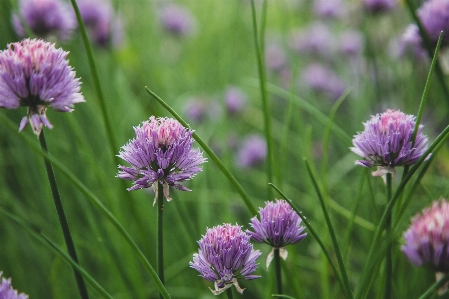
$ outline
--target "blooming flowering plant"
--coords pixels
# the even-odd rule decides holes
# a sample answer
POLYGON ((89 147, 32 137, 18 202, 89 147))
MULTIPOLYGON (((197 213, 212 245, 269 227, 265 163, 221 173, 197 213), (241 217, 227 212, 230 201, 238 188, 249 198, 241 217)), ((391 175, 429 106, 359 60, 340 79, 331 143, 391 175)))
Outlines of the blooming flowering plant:
POLYGON ((3 299, 28 299, 28 295, 21 293, 19 293, 11 287, 11 279, 2 278, 2 273, 0 270, 0 276, 1 280, 0 285, 0 298, 3 299))
POLYGON ((298 215, 285 200, 276 199, 276 202, 266 202, 264 208, 259 208, 260 220, 256 216, 252 218, 250 224, 255 231, 246 230, 253 240, 259 243, 265 243, 273 247, 272 252, 268 255, 266 265, 268 267, 274 257, 274 249, 280 249, 280 256, 285 260, 287 257, 288 253, 284 246, 292 244, 296 244, 307 236, 307 233, 303 233, 305 227, 300 226, 302 220, 298 215))
POLYGON ((206 161, 199 149, 192 149, 192 145, 194 141, 192 135, 193 131, 185 128, 176 120, 168 118, 158 118, 151 116, 149 120, 134 128, 136 137, 123 146, 118 156, 130 164, 131 167, 119 165, 120 170, 117 177, 127 180, 132 180, 134 184, 128 191, 152 187, 157 197, 158 182, 163 186, 164 196, 170 202, 169 191, 169 187, 172 186, 183 191, 191 191, 179 183, 184 181, 189 180, 202 170, 199 166, 206 161))
POLYGON ((412 140, 414 129, 416 123, 414 115, 407 115, 398 110, 389 110, 385 112, 374 115, 368 122, 364 123, 365 130, 354 136, 353 141, 354 147, 349 148, 356 154, 363 157, 365 160, 357 160, 355 164, 366 167, 378 166, 378 171, 373 172, 373 176, 382 176, 387 173, 394 173, 394 168, 398 166, 413 165, 423 154, 427 148, 427 138, 422 132, 422 125, 419 125, 415 140, 412 140))
POLYGON ((0 106, 9 109, 15 109, 21 106, 28 106, 27 116, 23 117, 19 128, 20 132, 29 122, 35 134, 39 136, 43 126, 53 128, 46 116, 48 106, 59 112, 73 112, 72 105, 85 101, 80 91, 80 83, 73 70, 68 64, 66 57, 69 54, 61 49, 56 49, 54 44, 38 39, 26 39, 22 41, 9 44, 6 50, 0 51, 0 106))
MULTIPOLYGON (((75 15, 69 4, 61 0, 19 0, 19 10, 24 22, 36 36, 46 39, 54 39, 54 37, 60 40, 68 40, 70 37, 72 32, 76 27, 75 15)), ((14 28, 17 34, 22 37, 26 37, 26 32, 19 16, 13 13, 12 20, 14 28)))
POLYGON ((254 250, 250 241, 250 237, 247 233, 243 232, 239 225, 224 224, 207 229, 206 233, 198 242, 200 248, 198 253, 193 254, 193 262, 189 263, 191 267, 197 270, 203 278, 214 283, 215 289, 211 290, 213 294, 217 295, 234 285, 239 293, 243 293, 244 289, 240 288, 237 279, 241 278, 248 280, 259 278, 260 276, 252 274, 257 268, 256 260, 262 253, 258 250, 254 250))
MULTIPOLYGON (((449 203, 443 198, 438 201, 433 202, 431 206, 425 209, 420 213, 413 217, 411 225, 404 233, 405 244, 401 246, 401 249, 410 261, 417 266, 428 265, 436 271, 436 277, 439 281, 445 274, 449 273, 449 203)), ((438 289, 440 295, 447 291, 448 286, 447 284, 438 289)))

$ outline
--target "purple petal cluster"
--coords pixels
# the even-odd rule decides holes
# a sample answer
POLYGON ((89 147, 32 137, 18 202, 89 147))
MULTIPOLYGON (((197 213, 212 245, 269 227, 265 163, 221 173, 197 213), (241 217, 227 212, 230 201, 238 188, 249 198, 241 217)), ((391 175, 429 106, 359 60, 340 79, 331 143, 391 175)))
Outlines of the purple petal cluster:
POLYGON ((262 162, 266 159, 267 153, 267 147, 266 142, 264 138, 258 135, 249 135, 243 142, 237 153, 237 163, 240 167, 244 168, 248 168, 253 167, 262 162))
POLYGON ((276 199, 276 202, 266 202, 265 207, 263 208, 259 208, 260 221, 256 216, 252 218, 250 224, 254 230, 254 232, 247 230, 248 233, 255 242, 262 243, 266 243, 275 248, 281 248, 290 244, 294 244, 300 241, 306 237, 308 233, 303 233, 305 227, 300 226, 302 220, 298 215, 285 200, 276 199))
POLYGON ((353 141, 354 147, 349 148, 356 154, 363 157, 365 160, 357 160, 355 164, 365 167, 377 166, 392 169, 397 166, 401 166, 414 164, 423 154, 427 148, 427 138, 422 132, 422 125, 420 125, 414 143, 412 143, 412 137, 415 125, 415 117, 412 115, 407 115, 398 110, 388 110, 385 112, 372 116, 370 120, 364 124, 365 130, 354 136, 353 141))
POLYGON ((398 0, 363 0, 363 3, 366 10, 374 14, 386 12, 393 10, 397 5, 398 4, 398 0))
POLYGON ((251 274, 256 270, 258 265, 255 261, 262 253, 258 250, 254 250, 253 246, 250 242, 250 236, 243 231, 239 225, 223 224, 212 228, 208 228, 205 235, 198 241, 199 247, 199 252, 193 255, 193 262, 189 263, 191 267, 195 269, 199 272, 201 277, 215 283, 215 290, 211 290, 215 295, 219 294, 234 284, 239 292, 244 292, 238 285, 237 279, 241 278, 248 280, 259 278, 260 276, 251 274))
POLYGON ((313 8, 314 12, 318 17, 325 18, 338 18, 342 17, 346 14, 347 10, 347 8, 344 1, 340 0, 315 0, 313 4, 313 8))
POLYGON ((335 100, 339 98, 347 88, 345 82, 343 82, 333 70, 327 67, 320 63, 313 63, 305 68, 301 78, 303 83, 308 88, 316 92, 322 92, 331 99, 335 100))
MULTIPOLYGON (((76 27, 77 24, 71 6, 60 0, 19 0, 19 12, 26 24, 36 36, 46 39, 56 36, 59 40, 66 40, 70 38, 72 32, 76 27)), ((12 17, 12 23, 17 34, 22 37, 26 37, 26 33, 24 29, 19 16, 15 14, 12 17)))
POLYGON ((418 9, 417 14, 426 30, 431 42, 436 45, 441 31, 445 31, 444 32, 442 40, 442 45, 449 45, 449 0, 429 0, 424 2, 422 6, 418 9))
POLYGON ((19 293, 11 287, 11 281, 10 277, 9 279, 2 278, 2 272, 0 272, 1 283, 0 284, 0 299, 28 299, 28 295, 21 293, 19 293))
POLYGON ((431 266, 437 271, 445 273, 449 273, 449 204, 446 200, 442 199, 435 202, 429 207, 424 210, 413 218, 411 225, 404 234, 405 244, 400 248, 413 264, 420 266, 427 264, 431 266))
POLYGON ((96 45, 100 47, 117 46, 121 44, 123 36, 123 24, 121 19, 114 14, 114 11, 110 2, 105 0, 78 0, 78 5, 83 21, 90 37, 96 45))
POLYGON ((240 88, 232 86, 231 86, 226 89, 225 94, 224 96, 227 110, 229 114, 234 115, 240 113, 243 109, 245 105, 246 99, 246 95, 240 88))
POLYGON ((171 34, 178 36, 186 36, 190 35, 195 31, 196 27, 196 20, 189 10, 183 6, 172 3, 164 6, 160 11, 159 16, 160 22, 165 31, 171 34))
POLYGON ((29 122, 35 134, 39 136, 43 126, 53 128, 46 116, 47 106, 62 112, 71 112, 74 104, 85 101, 80 92, 80 83, 73 70, 68 64, 66 57, 69 54, 61 49, 56 49, 54 44, 42 40, 26 39, 22 41, 9 44, 7 49, 0 52, 0 106, 9 109, 15 109, 21 106, 28 106, 27 116, 22 119, 19 130, 20 132, 29 122))
POLYGON ((127 180, 133 181, 134 185, 127 191, 152 187, 157 195, 158 181, 163 185, 165 198, 170 202, 169 191, 169 187, 172 186, 183 191, 191 191, 179 183, 193 178, 202 169, 198 166, 206 161, 199 149, 192 150, 192 145, 194 141, 192 135, 193 131, 185 128, 176 120, 169 118, 158 118, 151 116, 149 120, 134 128, 136 137, 123 146, 118 156, 131 165, 130 167, 119 165, 120 170, 117 177, 127 180))

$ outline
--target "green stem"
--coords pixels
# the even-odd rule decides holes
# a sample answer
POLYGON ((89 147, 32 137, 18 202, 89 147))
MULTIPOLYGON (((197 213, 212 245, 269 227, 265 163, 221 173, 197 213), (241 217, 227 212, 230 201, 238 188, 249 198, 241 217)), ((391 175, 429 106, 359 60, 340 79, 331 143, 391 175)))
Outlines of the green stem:
MULTIPOLYGON (((271 127, 270 106, 268 101, 266 83, 266 74, 264 64, 264 34, 265 30, 266 8, 267 2, 268 1, 264 0, 263 4, 261 29, 260 36, 260 41, 258 35, 256 13, 254 1, 255 0, 251 0, 252 16, 253 32, 254 42, 256 53, 260 87, 262 104, 264 116, 264 126, 265 136, 267 144, 267 174, 269 182, 273 182, 273 152, 271 127)), ((269 193, 271 193, 271 187, 270 189, 269 193)))
MULTIPOLYGON (((63 207, 55 177, 53 169, 51 164, 48 160, 44 159, 44 161, 51 190, 55 206, 67 249, 70 256, 78 265, 79 263, 74 244, 71 235, 68 224, 63 207)), ((81 298, 85 299, 89 298, 87 290, 83 279, 81 275, 76 270, 74 266, 73 269, 77 285, 81 298)), ((48 148, 46 143, 44 134, 44 130, 42 130, 39 136, 40 146, 41 144, 42 151, 48 154, 48 148)))
POLYGON ((331 237, 335 252, 338 263, 340 268, 341 274, 342 279, 343 279, 345 295, 346 298, 353 298, 353 296, 349 281, 341 253, 332 223, 323 197, 314 174, 307 160, 304 157, 304 161, 308 172, 317 193, 326 222, 331 237))
POLYGON ((419 299, 423 299, 430 298, 430 296, 434 294, 435 290, 436 290, 442 286, 449 281, 449 274, 448 272, 445 276, 431 286, 424 294, 419 297, 419 299))
POLYGON ((227 298, 229 299, 233 299, 232 290, 233 289, 229 288, 226 290, 227 298))
POLYGON ((287 197, 280 189, 271 183, 268 184, 277 191, 281 196, 284 199, 289 203, 293 210, 295 210, 308 230, 309 232, 315 239, 317 241, 323 252, 327 258, 330 265, 331 266, 343 292, 345 292, 345 286, 342 279, 340 274, 336 267, 332 257, 318 234, 307 220, 302 214, 302 212, 294 205, 292 200, 287 197))
MULTIPOLYGON (((419 29, 420 35, 423 41, 424 46, 427 51, 429 58, 432 58, 433 53, 430 39, 426 30, 416 13, 416 9, 412 0, 406 0, 406 5, 409 9, 410 13, 415 21, 419 29)), ((436 63, 435 70, 444 94, 444 98, 448 101, 445 102, 448 103, 449 99, 449 90, 446 84, 445 76, 439 63, 436 63)))
MULTIPOLYGON (((390 299, 392 294, 391 295, 392 289, 392 249, 391 242, 388 241, 386 251, 386 258, 385 262, 386 268, 385 294, 384 299, 390 299)), ((387 199, 387 204, 390 202, 392 193, 392 174, 387 172, 386 177, 387 199)), ((391 234, 391 219, 392 215, 391 210, 387 215, 385 227, 386 231, 386 236, 387 240, 390 240, 391 234)))
MULTIPOLYGON (((163 254, 163 214, 164 204, 163 200, 164 200, 163 186, 158 180, 157 209, 157 241, 158 239, 157 246, 157 269, 159 278, 164 285, 165 283, 164 277, 163 254)), ((163 298, 162 294, 160 294, 160 298, 163 298)))
POLYGON ((113 156, 116 164, 120 164, 120 159, 116 155, 115 151, 116 145, 115 137, 113 130, 114 127, 107 113, 106 104, 105 98, 102 90, 98 73, 97 69, 93 55, 93 51, 91 46, 83 20, 80 13, 79 9, 75 0, 71 0, 72 5, 75 12, 78 23, 83 41, 91 73, 93 78, 93 82, 96 90, 99 101, 101 114, 106 130, 107 137, 112 156, 113 156))
POLYGON ((280 258, 280 249, 278 248, 277 247, 274 251, 274 252, 275 272, 277 285, 277 293, 279 294, 283 294, 282 283, 281 263, 280 258))

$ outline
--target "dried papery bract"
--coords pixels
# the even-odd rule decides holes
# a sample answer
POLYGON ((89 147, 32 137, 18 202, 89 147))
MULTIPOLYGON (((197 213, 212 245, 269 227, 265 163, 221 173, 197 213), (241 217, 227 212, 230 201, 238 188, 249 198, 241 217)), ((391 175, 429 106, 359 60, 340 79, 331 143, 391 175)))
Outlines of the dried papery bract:
MULTIPOLYGON (((435 270, 438 281, 445 274, 449 273, 449 203, 444 199, 435 202, 429 207, 425 209, 420 213, 413 217, 411 225, 404 234, 405 244, 400 248, 410 261, 414 264, 418 266, 428 265, 435 270)), ((447 291, 447 284, 438 291, 441 294, 447 291)))
POLYGON ((286 245, 295 244, 304 239, 308 234, 303 232, 305 228, 300 225, 302 220, 298 215, 285 200, 276 199, 276 202, 266 202, 265 207, 263 208, 259 208, 259 213, 260 219, 256 216, 252 218, 250 224, 254 230, 254 232, 247 229, 247 232, 255 242, 261 243, 265 243, 273 247, 273 249, 267 257, 266 267, 268 268, 274 256, 274 250, 279 249, 280 256, 285 260, 287 257, 288 253, 285 247, 286 245))
POLYGON ((11 287, 11 281, 10 277, 9 279, 2 278, 2 273, 0 270, 0 279, 1 277, 0 286, 0 298, 3 299, 28 299, 28 295, 21 293, 19 293, 11 287))
POLYGON ((38 39, 26 39, 22 41, 9 44, 6 50, 0 51, 0 108, 15 109, 22 105, 28 107, 27 116, 23 118, 20 124, 19 131, 23 130, 29 122, 35 134, 39 136, 43 126, 53 128, 46 116, 48 106, 59 112, 72 112, 73 105, 85 101, 80 91, 80 83, 79 78, 75 78, 75 72, 68 64, 67 55, 69 54, 61 49, 56 49, 54 44, 38 39))
POLYGON ((128 191, 146 188, 153 188, 156 194, 155 203, 157 198, 158 181, 163 186, 164 196, 170 202, 169 189, 171 186, 183 191, 191 191, 179 183, 184 181, 189 180, 202 170, 200 165, 206 161, 199 149, 192 149, 192 145, 194 141, 192 136, 193 131, 185 128, 176 120, 169 118, 158 118, 151 116, 149 120, 134 128, 136 137, 123 146, 118 156, 130 164, 130 167, 119 165, 120 170, 117 177, 127 180, 133 181, 133 186, 128 191))
POLYGON ((374 176, 383 176, 388 173, 394 174, 395 167, 400 166, 413 165, 423 154, 427 148, 427 138, 422 132, 422 125, 419 126, 415 140, 413 142, 412 138, 415 125, 415 116, 411 115, 407 115, 398 110, 388 110, 385 112, 372 116, 370 120, 364 124, 365 130, 354 136, 353 141, 354 147, 349 148, 356 154, 363 157, 365 160, 357 160, 355 164, 368 168, 376 165, 379 169, 371 174, 374 176))
POLYGON ((243 289, 238 285, 238 279, 252 280, 260 277, 260 276, 252 274, 256 269, 258 265, 255 261, 262 253, 258 250, 254 250, 250 240, 250 236, 243 231, 239 225, 224 224, 207 229, 206 233, 198 242, 200 248, 198 253, 193 254, 193 262, 189 263, 191 267, 195 269, 199 272, 201 277, 209 281, 214 282, 214 290, 210 289, 214 295, 218 295, 234 285, 239 293, 243 293, 243 289))

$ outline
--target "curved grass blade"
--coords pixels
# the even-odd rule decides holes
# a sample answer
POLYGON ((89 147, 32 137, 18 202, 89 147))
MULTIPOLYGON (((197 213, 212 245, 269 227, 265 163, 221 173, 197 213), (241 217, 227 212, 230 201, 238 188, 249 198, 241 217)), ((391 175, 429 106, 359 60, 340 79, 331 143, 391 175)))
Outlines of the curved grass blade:
POLYGON ((304 161, 308 172, 317 193, 329 231, 331 237, 335 252, 337 260, 339 264, 340 269, 345 288, 346 298, 353 298, 353 296, 349 281, 345 267, 343 261, 341 253, 332 223, 328 213, 326 205, 323 197, 314 174, 307 160, 304 157, 304 161))
POLYGON ((36 232, 37 228, 30 228, 31 224, 26 222, 22 219, 5 211, 0 205, 0 213, 1 213, 12 220, 18 224, 31 236, 43 244, 43 245, 51 250, 54 249, 62 252, 63 257, 69 261, 74 269, 76 269, 85 279, 87 281, 105 298, 112 298, 91 276, 80 267, 78 263, 74 262, 71 258, 51 241, 48 238, 47 242, 44 241, 42 236, 36 232))
POLYGON ((448 272, 445 276, 431 286, 424 294, 419 297, 419 299, 424 299, 429 298, 433 295, 435 291, 449 281, 449 274, 448 272))
MULTIPOLYGON (((131 237, 120 223, 95 195, 91 190, 90 190, 60 162, 55 158, 42 151, 40 148, 35 145, 34 141, 24 134, 18 134, 34 151, 42 155, 46 160, 50 161, 53 166, 61 171, 71 182, 78 190, 82 192, 91 203, 113 224, 125 240, 136 254, 156 285, 159 291, 163 296, 165 298, 171 298, 165 287, 160 280, 155 271, 145 256, 131 237)), ((1 113, 0 118, 3 118, 4 122, 12 132, 16 132, 16 127, 14 123, 1 113)))
MULTIPOLYGON (((270 83, 267 84, 267 90, 271 93, 283 97, 290 97, 295 100, 291 102, 297 106, 300 107, 307 112, 324 125, 327 126, 329 122, 329 117, 318 109, 303 99, 289 91, 270 83)), ((334 134, 345 144, 351 144, 352 139, 344 130, 334 123, 331 129, 334 134)))
MULTIPOLYGON (((257 209, 251 201, 248 195, 240 184, 228 169, 224 165, 221 161, 206 143, 194 132, 192 136, 215 163, 220 170, 229 180, 236 190, 240 195, 242 199, 250 211, 252 215, 257 215, 257 209)), ((170 106, 157 95, 147 87, 145 87, 148 93, 155 99, 186 128, 191 128, 170 106)))
POLYGON ((112 298, 110 299, 114 298, 104 290, 87 272, 66 253, 58 246, 48 237, 43 233, 41 233, 43 239, 48 242, 53 249, 62 257, 68 262, 70 263, 72 267, 77 270, 79 274, 97 290, 97 292, 105 298, 112 298))
POLYGON ((282 191, 273 184, 269 182, 269 185, 275 189, 281 196, 284 199, 289 203, 293 210, 297 211, 296 212, 302 220, 305 226, 306 226, 310 233, 315 239, 318 243, 329 262, 329 263, 333 270, 336 277, 340 284, 342 290, 344 291, 345 287, 339 271, 337 269, 328 250, 326 248, 324 244, 318 234, 313 228, 311 225, 302 214, 302 212, 294 205, 292 200, 287 197, 282 191))
POLYGON ((99 101, 101 113, 105 127, 111 153, 114 158, 115 164, 120 164, 120 159, 116 155, 115 150, 116 146, 116 142, 113 131, 114 127, 107 113, 106 104, 103 91, 102 90, 98 73, 93 54, 92 46, 91 46, 84 23, 82 18, 77 4, 75 0, 70 0, 72 4, 78 23, 82 37, 89 65, 93 80, 94 85, 99 101))
POLYGON ((273 144, 271 126, 270 105, 267 97, 266 78, 266 73, 264 63, 264 39, 267 4, 267 0, 263 0, 262 19, 261 23, 260 38, 258 35, 256 12, 254 0, 251 0, 252 21, 254 42, 256 54, 259 79, 259 84, 261 95, 262 104, 264 119, 264 131, 267 144, 267 174, 269 183, 273 181, 273 144))

